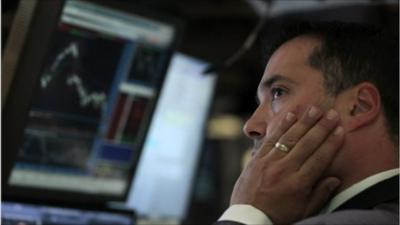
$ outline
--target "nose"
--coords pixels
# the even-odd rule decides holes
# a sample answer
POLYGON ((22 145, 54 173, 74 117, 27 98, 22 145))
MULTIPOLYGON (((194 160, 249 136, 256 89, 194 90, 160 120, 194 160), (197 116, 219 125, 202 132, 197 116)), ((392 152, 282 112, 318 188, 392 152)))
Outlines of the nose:
POLYGON ((243 131, 246 136, 254 140, 261 139, 266 135, 267 119, 267 113, 260 105, 254 112, 251 117, 247 120, 243 128, 243 131))

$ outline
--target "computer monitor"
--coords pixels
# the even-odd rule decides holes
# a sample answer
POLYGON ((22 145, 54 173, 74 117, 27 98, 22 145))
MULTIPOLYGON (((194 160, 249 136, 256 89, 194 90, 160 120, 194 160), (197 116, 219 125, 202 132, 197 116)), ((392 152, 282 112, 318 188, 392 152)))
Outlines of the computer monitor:
POLYGON ((204 137, 206 133, 208 116, 213 102, 213 98, 217 80, 216 74, 202 74, 209 64, 205 61, 195 57, 180 53, 175 53, 172 59, 150 127, 148 135, 146 139, 136 175, 132 181, 132 185, 125 205, 129 208, 134 209, 140 217, 145 217, 151 220, 164 220, 182 222, 186 217, 193 191, 195 177, 198 171, 198 165, 202 150, 204 137))
MULTIPOLYGON (((51 1, 21 1, 21 8, 32 7, 31 18, 26 38, 13 74, 5 74, 13 78, 3 103, 2 151, 6 174, 3 173, 3 192, 6 197, 30 198, 53 201, 97 203, 113 200, 123 200, 127 193, 143 144, 170 58, 179 36, 179 25, 176 21, 135 9, 130 9, 131 4, 126 1, 85 1, 81 0, 51 1)), ((4 58, 13 56, 6 50, 4 58)))

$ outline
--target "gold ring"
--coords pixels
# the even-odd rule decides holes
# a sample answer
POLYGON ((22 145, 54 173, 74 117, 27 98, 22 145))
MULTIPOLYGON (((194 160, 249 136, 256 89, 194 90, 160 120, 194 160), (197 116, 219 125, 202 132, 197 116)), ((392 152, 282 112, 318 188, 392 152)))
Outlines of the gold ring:
POLYGON ((285 153, 288 153, 290 151, 289 147, 288 147, 285 145, 278 142, 275 143, 275 148, 276 148, 281 151, 285 153))

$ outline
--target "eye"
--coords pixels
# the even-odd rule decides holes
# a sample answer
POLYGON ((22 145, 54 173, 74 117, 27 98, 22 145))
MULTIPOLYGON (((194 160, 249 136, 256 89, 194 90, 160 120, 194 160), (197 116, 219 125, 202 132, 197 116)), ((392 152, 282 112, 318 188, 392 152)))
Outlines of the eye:
POLYGON ((282 88, 277 87, 273 87, 272 89, 271 87, 271 91, 272 101, 274 101, 281 97, 282 95, 286 93, 286 91, 282 88))

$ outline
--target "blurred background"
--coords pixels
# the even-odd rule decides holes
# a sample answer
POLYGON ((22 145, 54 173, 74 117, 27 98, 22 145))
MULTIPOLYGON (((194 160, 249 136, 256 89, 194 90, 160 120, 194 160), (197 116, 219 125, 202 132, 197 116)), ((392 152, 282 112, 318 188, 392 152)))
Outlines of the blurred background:
MULTIPOLYGON (((160 0, 97 0, 92 3, 109 4, 116 8, 122 8, 127 12, 136 12, 138 8, 151 15, 161 15, 178 20, 180 29, 174 49, 165 71, 166 77, 160 85, 161 93, 146 126, 140 155, 135 163, 133 177, 130 187, 124 201, 115 201, 109 202, 110 207, 134 209, 139 217, 139 224, 210 224, 217 219, 229 205, 230 193, 245 161, 252 143, 242 134, 242 126, 256 107, 255 96, 256 87, 262 75, 266 60, 262 58, 262 33, 273 22, 289 19, 328 20, 337 20, 384 25, 398 32, 399 6, 397 0, 190 0, 183 1, 175 0, 164 1, 160 0), (195 80, 179 76, 186 73, 193 73, 195 80), (167 125, 172 120, 176 122, 173 127, 167 125), (176 113, 165 120, 167 113, 176 113), (199 123, 185 123, 185 119, 199 123), (208 68, 211 73, 203 75, 208 68)), ((2 66, 8 56, 6 47, 12 37, 12 26, 20 3, 27 0, 2 0, 2 66)), ((9 114, 3 112, 11 105, 3 97, 13 96, 12 81, 9 92, 4 94, 2 86, 2 106, 3 117, 9 114)), ((6 132, 8 124, 3 122, 2 135, 6 132)), ((2 147, 2 156, 12 154, 2 147)), ((2 84, 7 79, 2 71, 2 84)), ((50 4, 50 0, 41 0, 50 4)), ((14 193, 12 200, 16 198, 14 193)))

